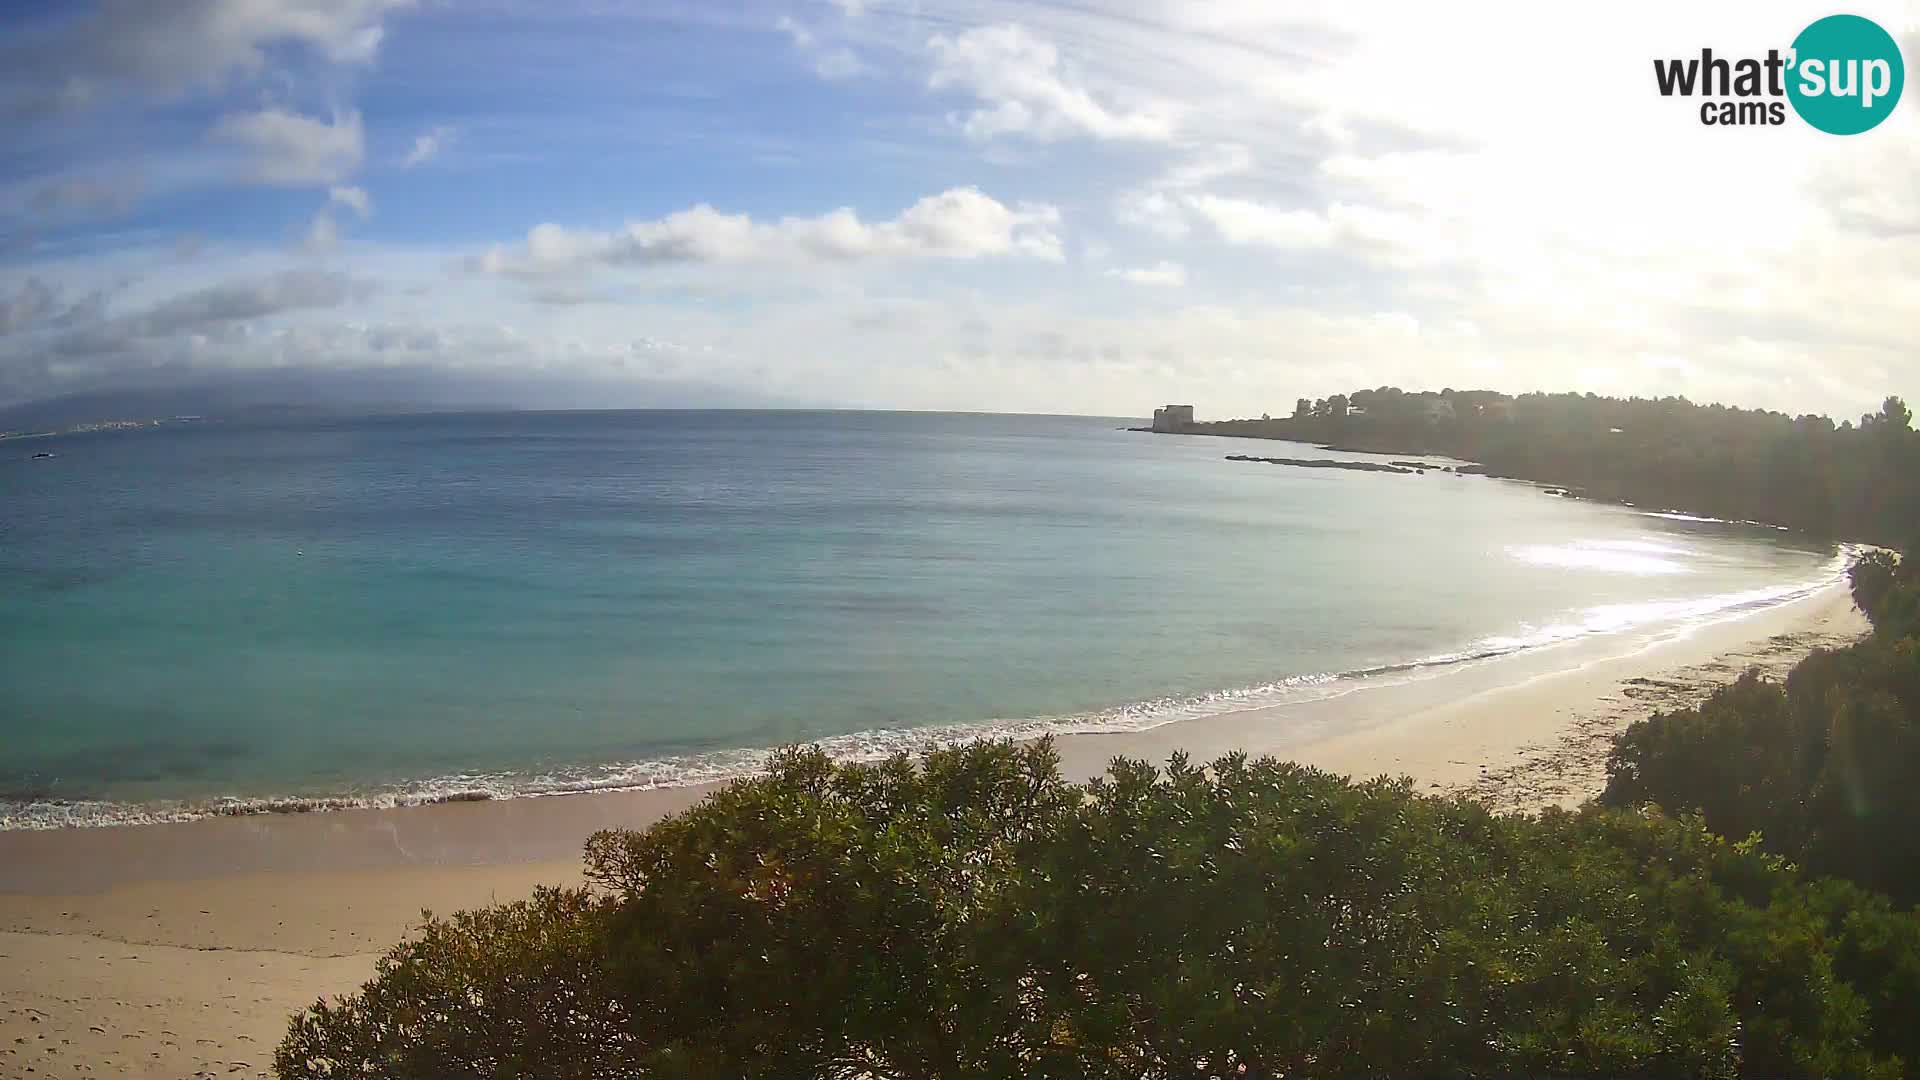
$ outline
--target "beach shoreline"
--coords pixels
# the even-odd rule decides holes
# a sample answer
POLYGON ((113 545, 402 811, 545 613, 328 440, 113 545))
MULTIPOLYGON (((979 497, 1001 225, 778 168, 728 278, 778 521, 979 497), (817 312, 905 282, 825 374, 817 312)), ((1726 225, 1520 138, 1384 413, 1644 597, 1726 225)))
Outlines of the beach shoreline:
MULTIPOLYGON (((1380 709, 1355 708, 1340 699, 1365 691, 1365 703, 1391 702, 1394 716, 1467 695, 1477 686, 1501 684, 1585 664, 1596 651, 1634 653, 1670 637, 1810 596, 1842 580, 1865 546, 1844 543, 1815 577, 1780 586, 1606 608, 1540 626, 1522 624, 1517 634, 1485 636, 1449 650, 1421 654, 1415 649, 1357 660, 1355 667, 1295 673, 1276 680, 1196 693, 1181 692, 1061 714, 881 726, 804 738, 837 759, 867 761, 989 739, 1133 740, 1160 746, 1150 734, 1161 727, 1180 738, 1225 726, 1231 738, 1209 740, 1218 751, 1239 748, 1267 754, 1295 751, 1309 741, 1379 720, 1380 709), (1279 719, 1287 737, 1248 747, 1239 738, 1249 719, 1279 719), (1382 695, 1381 689, 1438 678, 1429 689, 1382 695)), ((0 837, 11 831, 163 825, 216 819, 288 816, 692 788, 702 790, 759 773, 774 744, 769 742, 660 756, 563 763, 522 771, 500 767, 392 780, 363 787, 259 789, 237 793, 144 801, 44 796, 0 800, 0 837)), ((256 832, 243 828, 229 831, 244 841, 256 832)), ((4 868, 0 868, 0 891, 8 887, 4 868)))
MULTIPOLYGON (((578 884, 580 844, 595 828, 638 827, 699 802, 714 785, 115 827, 0 832, 0 1073, 27 1075, 265 1075, 289 1014, 320 996, 350 991, 371 974, 376 956, 419 922, 421 908, 443 912, 524 897, 536 884, 578 884)), ((1776 677, 1812 649, 1846 644, 1868 629, 1841 579, 1807 597, 1693 626, 1653 642, 1601 635, 1495 663, 1462 665, 1428 677, 1357 689, 1325 700, 1206 716, 1135 732, 1057 737, 1065 774, 1076 780, 1099 773, 1117 755, 1162 762, 1177 750, 1203 762, 1233 751, 1279 756, 1355 777, 1409 775, 1419 792, 1473 795, 1504 811, 1577 804, 1603 786, 1607 740, 1631 720, 1697 700, 1752 666, 1776 677)))

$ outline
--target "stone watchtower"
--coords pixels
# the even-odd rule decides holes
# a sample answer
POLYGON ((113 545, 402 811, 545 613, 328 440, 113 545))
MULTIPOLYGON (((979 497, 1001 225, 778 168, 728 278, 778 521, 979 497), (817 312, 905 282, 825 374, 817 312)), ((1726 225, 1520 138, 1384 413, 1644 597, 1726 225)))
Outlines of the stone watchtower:
POLYGON ((1152 431, 1159 433, 1180 432, 1194 424, 1194 407, 1190 405, 1167 405, 1155 410, 1152 423, 1152 431))

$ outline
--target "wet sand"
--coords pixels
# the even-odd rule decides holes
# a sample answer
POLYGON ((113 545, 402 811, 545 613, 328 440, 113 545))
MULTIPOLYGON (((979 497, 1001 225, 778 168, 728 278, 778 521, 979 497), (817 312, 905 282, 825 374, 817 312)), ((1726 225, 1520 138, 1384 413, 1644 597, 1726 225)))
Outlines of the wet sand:
MULTIPOLYGON (((350 991, 371 974, 376 955, 419 922, 422 907, 442 912, 525 896, 535 884, 578 882, 580 844, 597 827, 638 826, 694 804, 708 789, 685 788, 407 808, 239 818, 113 828, 0 833, 0 1076, 265 1076, 290 1013, 321 996, 350 991)), ((1752 665, 1778 675, 1813 648, 1843 644, 1867 630, 1843 588, 1836 586, 1803 600, 1715 623, 1653 645, 1598 639, 1313 702, 1186 721, 1141 733, 1071 736, 1057 743, 1070 777, 1098 773, 1114 755, 1162 760, 1179 749, 1202 761, 1236 749, 1282 756, 1354 776, 1409 775, 1423 791, 1471 794, 1505 810, 1576 804, 1603 787, 1607 740, 1635 718, 1696 700, 1752 665)))

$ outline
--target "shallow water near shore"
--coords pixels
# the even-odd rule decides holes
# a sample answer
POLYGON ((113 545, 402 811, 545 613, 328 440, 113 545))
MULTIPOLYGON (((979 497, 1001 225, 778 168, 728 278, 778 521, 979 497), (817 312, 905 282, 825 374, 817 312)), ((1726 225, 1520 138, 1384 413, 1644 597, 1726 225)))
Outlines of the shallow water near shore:
POLYGON ((1597 635, 1653 635, 1802 596, 1842 574, 1846 555, 1773 530, 1557 498, 1530 486, 1438 472, 1408 475, 1256 467, 1222 461, 1227 453, 1319 455, 1299 445, 1125 433, 1123 420, 930 414, 713 412, 436 415, 255 425, 197 424, 44 439, 0 455, 0 827, 14 828, 691 783, 751 771, 767 747, 808 740, 855 757, 982 734, 1136 730, 1219 712, 1300 701, 1597 635))

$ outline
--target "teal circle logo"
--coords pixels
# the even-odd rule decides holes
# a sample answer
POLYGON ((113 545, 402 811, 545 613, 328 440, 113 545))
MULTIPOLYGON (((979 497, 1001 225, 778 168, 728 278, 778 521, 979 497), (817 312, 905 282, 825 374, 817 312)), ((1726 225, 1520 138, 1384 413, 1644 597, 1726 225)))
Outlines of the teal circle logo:
POLYGON ((1896 40, 1875 22, 1857 15, 1841 14, 1823 18, 1807 26, 1793 42, 1794 58, 1786 92, 1795 111, 1810 125, 1830 134, 1851 135, 1867 131, 1882 122, 1898 103, 1904 85, 1904 63, 1896 40))

